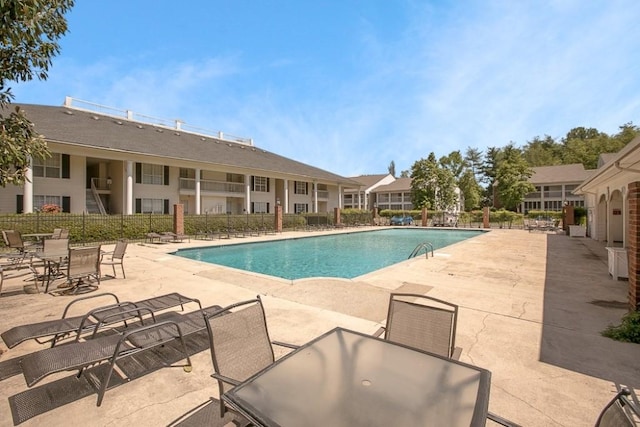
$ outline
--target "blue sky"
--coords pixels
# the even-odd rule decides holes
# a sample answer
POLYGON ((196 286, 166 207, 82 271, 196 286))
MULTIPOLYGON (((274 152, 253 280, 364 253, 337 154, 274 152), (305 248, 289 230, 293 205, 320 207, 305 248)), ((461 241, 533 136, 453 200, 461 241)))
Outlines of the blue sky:
POLYGON ((61 41, 61 53, 55 58, 47 81, 11 85, 17 102, 60 106, 68 96, 155 117, 184 120, 189 125, 248 138, 261 148, 345 176, 385 173, 393 160, 398 174, 433 151, 438 158, 455 150, 504 146, 513 141, 519 147, 537 136, 563 137, 573 127, 586 126, 614 135, 624 123, 640 124, 640 3, 636 0, 497 1, 485 0, 436 1, 416 0, 232 0, 192 0, 185 2, 158 0, 79 0, 68 15, 69 31, 61 41))

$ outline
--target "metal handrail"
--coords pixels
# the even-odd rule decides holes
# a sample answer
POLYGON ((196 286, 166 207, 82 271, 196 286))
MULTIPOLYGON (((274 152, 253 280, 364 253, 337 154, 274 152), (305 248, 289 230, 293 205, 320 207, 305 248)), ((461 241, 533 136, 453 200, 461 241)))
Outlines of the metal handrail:
POLYGON ((428 258, 429 250, 431 251, 431 254, 433 258, 434 254, 433 244, 429 242, 423 242, 416 246, 416 247, 409 256, 408 259, 410 259, 419 255, 420 251, 424 249, 425 251, 426 258, 428 258))
POLYGON ((106 210, 99 195, 95 184, 97 183, 93 180, 97 180, 99 178, 91 178, 91 192, 97 204, 100 214, 105 215, 106 215, 106 210))

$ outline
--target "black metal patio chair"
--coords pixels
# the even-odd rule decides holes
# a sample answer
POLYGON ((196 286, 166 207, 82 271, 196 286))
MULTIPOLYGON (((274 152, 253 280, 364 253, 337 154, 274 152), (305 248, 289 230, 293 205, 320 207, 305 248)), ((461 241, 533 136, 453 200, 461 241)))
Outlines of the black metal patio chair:
POLYGON ((630 390, 626 388, 622 388, 602 410, 595 424, 595 427, 633 427, 637 426, 635 419, 640 421, 640 411, 635 403, 631 402, 629 398, 631 394, 630 390))
POLYGON ((123 278, 126 278, 124 267, 124 258, 126 250, 128 243, 126 240, 121 240, 117 242, 115 247, 113 251, 102 252, 101 257, 100 265, 112 266, 113 272, 113 278, 117 277, 116 276, 116 265, 120 266, 123 274, 123 278))
POLYGON ((270 340, 263 305, 258 295, 256 299, 240 302, 226 307, 205 317, 209 336, 211 355, 214 371, 212 377, 218 381, 220 400, 220 416, 224 417, 228 410, 222 399, 222 395, 231 388, 263 369, 274 363, 275 358, 272 344, 294 349, 299 346, 270 340))
POLYGON ((458 310, 458 306, 442 300, 418 294, 391 293, 390 297, 386 325, 378 330, 374 335, 380 337, 384 331, 384 339, 393 342, 405 345, 450 358, 459 359, 460 349, 455 347, 455 340, 458 310))

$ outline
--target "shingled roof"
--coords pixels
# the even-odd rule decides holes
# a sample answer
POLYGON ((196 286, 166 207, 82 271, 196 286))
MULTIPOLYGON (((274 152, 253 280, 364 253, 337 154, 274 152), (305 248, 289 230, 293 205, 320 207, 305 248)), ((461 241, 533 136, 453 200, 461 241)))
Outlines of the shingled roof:
POLYGON ((376 193, 387 192, 398 192, 402 191, 402 192, 411 190, 411 186, 412 178, 397 178, 395 181, 389 184, 378 187, 375 190, 376 193))
POLYGON ((363 186, 365 187, 369 187, 377 183, 384 178, 388 176, 388 174, 376 174, 374 175, 363 175, 352 177, 350 177, 350 179, 359 183, 363 186))
POLYGON ((302 180, 314 180, 352 186, 359 185, 350 179, 276 154, 246 143, 235 143, 230 141, 155 125, 72 108, 26 104, 20 104, 29 119, 34 123, 36 131, 44 136, 47 141, 64 145, 83 146, 116 152, 155 156, 209 164, 212 169, 231 167, 251 170, 268 175, 292 176, 302 180))
POLYGON ((531 183, 535 184, 572 183, 570 182, 580 183, 591 176, 594 170, 585 170, 583 164, 571 164, 567 165, 545 166, 532 168, 534 173, 529 180, 531 183))

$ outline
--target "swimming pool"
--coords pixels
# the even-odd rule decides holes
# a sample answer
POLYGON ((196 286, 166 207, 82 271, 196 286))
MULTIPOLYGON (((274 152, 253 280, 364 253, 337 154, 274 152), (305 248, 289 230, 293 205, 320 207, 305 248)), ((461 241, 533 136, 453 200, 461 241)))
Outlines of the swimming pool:
POLYGON ((247 243, 178 250, 172 255, 292 280, 311 277, 337 277, 350 279, 405 260, 418 245, 425 242, 430 242, 435 250, 478 235, 485 232, 478 230, 439 230, 412 228, 408 227, 369 231, 337 234, 263 242, 247 243))

